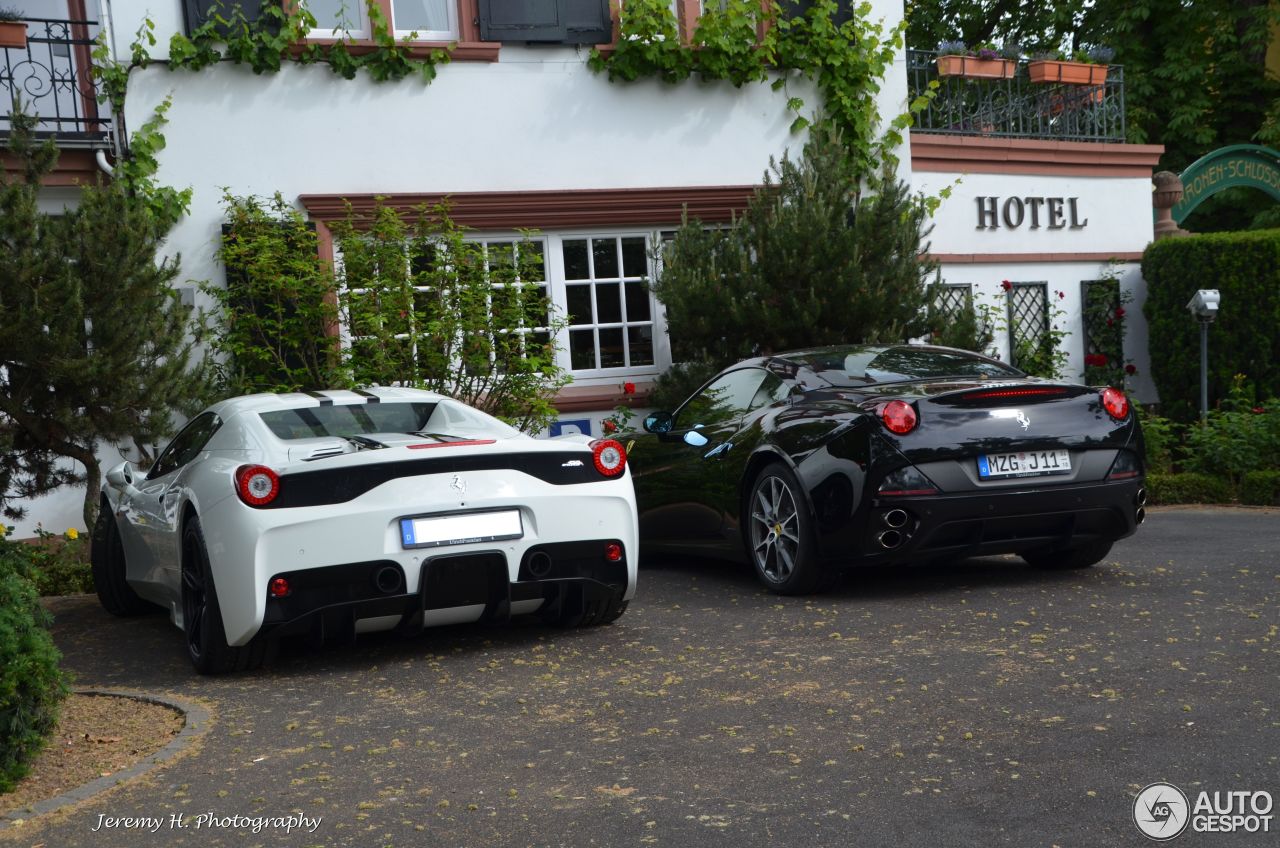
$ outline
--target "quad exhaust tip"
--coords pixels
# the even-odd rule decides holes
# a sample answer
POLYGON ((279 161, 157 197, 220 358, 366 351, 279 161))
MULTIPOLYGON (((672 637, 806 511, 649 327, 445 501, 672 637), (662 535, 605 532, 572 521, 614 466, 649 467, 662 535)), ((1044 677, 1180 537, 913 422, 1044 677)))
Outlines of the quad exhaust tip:
POLYGON ((1138 490, 1134 498, 1136 506, 1140 508, 1145 506, 1147 502, 1148 496, 1147 490, 1143 487, 1138 490))
POLYGON ((551 572, 552 568, 552 561, 550 556, 545 552, 539 551, 530 555, 528 562, 528 568, 530 575, 538 579, 546 578, 551 572))
POLYGON ((1144 508, 1138 507, 1135 513, 1135 523, 1140 525, 1144 522, 1146 514, 1144 508))
POLYGON ((902 543, 902 535, 896 530, 887 530, 880 533, 877 537, 877 539, 882 548, 887 550, 896 548, 902 543))
POLYGON ((906 511, 902 509, 894 509, 885 513, 882 518, 885 525, 891 528, 896 529, 902 528, 907 522, 909 517, 906 511))

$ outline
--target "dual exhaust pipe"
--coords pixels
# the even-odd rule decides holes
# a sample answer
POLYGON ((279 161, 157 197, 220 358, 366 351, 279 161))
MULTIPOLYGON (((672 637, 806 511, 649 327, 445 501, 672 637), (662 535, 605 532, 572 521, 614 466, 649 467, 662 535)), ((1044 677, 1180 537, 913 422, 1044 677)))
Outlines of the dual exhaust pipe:
POLYGON ((1135 494, 1134 501, 1136 507, 1134 515, 1135 523, 1139 525, 1143 523, 1146 515, 1145 508, 1148 498, 1148 493, 1145 487, 1141 487, 1135 494))
POLYGON ((900 546, 906 538, 903 530, 909 522, 909 515, 904 509, 896 508, 881 514, 881 520, 888 529, 881 532, 876 536, 877 541, 884 550, 891 550, 900 546))

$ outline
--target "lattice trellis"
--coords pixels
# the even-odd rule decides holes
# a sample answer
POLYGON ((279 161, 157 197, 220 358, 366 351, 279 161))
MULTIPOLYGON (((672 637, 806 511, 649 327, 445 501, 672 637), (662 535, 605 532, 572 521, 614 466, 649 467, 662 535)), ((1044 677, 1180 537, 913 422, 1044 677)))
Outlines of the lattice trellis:
POLYGON ((972 297, 972 286, 968 284, 948 284, 938 288, 935 300, 935 307, 940 314, 949 320, 954 320, 959 317, 970 304, 972 297))
POLYGON ((1085 356, 1098 353, 1114 356, 1121 351, 1123 343, 1123 328, 1121 322, 1114 319, 1115 312, 1122 305, 1118 280, 1111 279, 1082 281, 1082 318, 1085 356))
POLYGON ((1013 366, 1018 367, 1017 352, 1020 348, 1037 347, 1044 338, 1049 328, 1047 283, 1015 283, 1008 293, 1008 322, 1011 359, 1013 366))

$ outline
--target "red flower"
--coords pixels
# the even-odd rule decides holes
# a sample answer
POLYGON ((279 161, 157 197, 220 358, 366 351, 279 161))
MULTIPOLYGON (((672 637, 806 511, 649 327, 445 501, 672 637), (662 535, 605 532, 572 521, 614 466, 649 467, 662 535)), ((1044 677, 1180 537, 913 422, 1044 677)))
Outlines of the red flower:
POLYGON ((1002 289, 1006 291, 1006 292, 1010 291, 1013 287, 1012 283, 1008 280, 1002 280, 1001 285, 1002 289))
POLYGON ((623 392, 628 395, 635 394, 636 390, 635 384, 632 382, 624 382, 623 387, 623 392))
POLYGON ((1263 414, 1266 410, 1262 407, 1254 407, 1251 411, 1255 414, 1263 414))
POLYGON ((1107 326, 1112 326, 1114 325, 1114 321, 1110 316, 1107 320, 1107 326))
POLYGON ((1122 318, 1126 315, 1124 307, 1118 307, 1115 311, 1115 318, 1122 318))
POLYGON ((1065 292, 1061 291, 1057 291, 1057 296, 1061 299, 1065 299, 1065 292))
POLYGON ((606 433, 615 433, 618 429, 618 425, 613 421, 607 419, 603 421, 603 431, 606 433))
POLYGON ((1131 363, 1125 365, 1125 373, 1129 375, 1133 375, 1137 373, 1136 366, 1131 363))
POLYGON ((1086 366, 1102 367, 1106 365, 1108 360, 1106 355, 1098 353, 1099 354, 1090 354, 1085 357, 1085 362, 1086 366))

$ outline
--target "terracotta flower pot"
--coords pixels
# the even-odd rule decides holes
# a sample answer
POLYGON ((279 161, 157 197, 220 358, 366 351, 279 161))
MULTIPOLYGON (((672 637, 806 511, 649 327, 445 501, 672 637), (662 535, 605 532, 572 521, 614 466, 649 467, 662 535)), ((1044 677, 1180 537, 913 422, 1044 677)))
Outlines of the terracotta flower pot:
POLYGON ((945 55, 937 57, 936 63, 939 76, 959 76, 971 78, 1002 79, 1012 78, 1016 71, 1016 62, 1003 59, 982 59, 972 56, 945 55))
POLYGON ((1027 72, 1032 83, 1058 83, 1088 85, 1102 85, 1106 79, 1108 66, 1078 62, 1049 60, 1036 60, 1029 63, 1027 72))
POLYGON ((6 48, 25 49, 27 45, 27 24, 23 21, 0 21, 0 48, 6 48))

